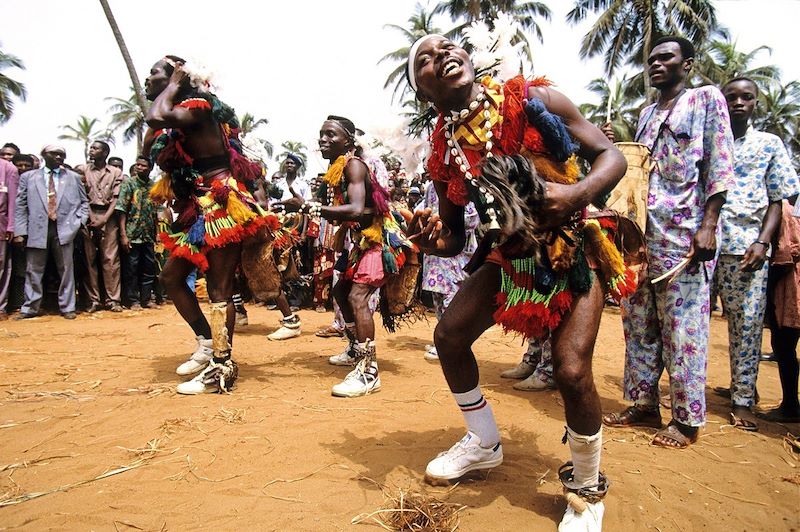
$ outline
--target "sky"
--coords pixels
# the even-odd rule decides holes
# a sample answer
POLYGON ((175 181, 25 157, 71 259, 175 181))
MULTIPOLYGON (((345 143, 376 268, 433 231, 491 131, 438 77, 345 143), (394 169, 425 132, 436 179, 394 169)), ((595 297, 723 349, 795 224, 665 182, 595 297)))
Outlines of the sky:
MULTIPOLYGON (((405 26, 417 0, 366 1, 342 0, 335 2, 316 0, 265 1, 229 0, 109 0, 142 82, 153 63, 168 53, 198 60, 215 71, 219 96, 241 114, 247 112, 270 121, 257 132, 277 148, 286 140, 299 141, 309 147, 309 176, 323 170, 323 161, 315 150, 318 129, 327 114, 345 115, 367 132, 398 124, 398 107, 391 104, 391 92, 383 88, 386 77, 396 65, 377 63, 384 54, 406 45, 400 33, 384 28, 385 23, 405 26)), ((27 85, 27 102, 17 102, 12 120, 0 126, 0 143, 14 141, 25 153, 37 153, 61 133, 60 125, 74 124, 81 114, 107 123, 108 97, 129 97, 131 81, 98 0, 4 0, 0 37, 2 50, 22 58, 27 70, 8 69, 3 73, 27 85)), ((749 51, 760 45, 769 45, 774 53, 761 56, 761 63, 774 63, 783 70, 783 82, 800 78, 800 63, 789 53, 800 12, 799 0, 716 0, 720 22, 730 29, 741 50, 749 51)), ((544 44, 532 39, 535 75, 546 75, 576 104, 595 101, 585 86, 603 73, 601 60, 581 61, 578 55, 580 41, 591 23, 573 27, 563 21, 573 1, 548 0, 553 16, 551 22, 541 21, 544 44)), ((118 139, 111 152, 132 165, 137 148, 118 139)), ((67 149, 67 163, 83 163, 83 144, 62 140, 67 149)), ((435 20, 444 31, 453 25, 445 16, 435 20)), ((278 163, 272 162, 270 172, 277 170, 278 163)))

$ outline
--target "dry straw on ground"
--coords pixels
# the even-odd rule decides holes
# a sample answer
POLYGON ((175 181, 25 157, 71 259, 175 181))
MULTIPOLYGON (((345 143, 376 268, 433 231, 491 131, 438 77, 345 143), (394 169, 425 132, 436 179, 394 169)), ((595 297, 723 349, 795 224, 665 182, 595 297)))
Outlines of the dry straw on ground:
POLYGON ((375 522, 386 530, 400 532, 451 532, 457 530, 459 523, 459 514, 466 506, 442 501, 429 495, 409 490, 399 489, 397 496, 384 490, 385 499, 384 507, 367 514, 361 514, 350 520, 354 525, 369 522, 375 522))

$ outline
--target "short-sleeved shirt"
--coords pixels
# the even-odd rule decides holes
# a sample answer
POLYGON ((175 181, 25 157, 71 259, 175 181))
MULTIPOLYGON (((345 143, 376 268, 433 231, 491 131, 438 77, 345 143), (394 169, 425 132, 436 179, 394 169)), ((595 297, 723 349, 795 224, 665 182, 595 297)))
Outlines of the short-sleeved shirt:
POLYGON ((126 213, 126 235, 131 243, 155 243, 156 239, 157 215, 157 207, 149 197, 149 191, 152 185, 151 180, 143 181, 138 178, 130 178, 122 183, 115 209, 126 213))
POLYGON ((650 273, 655 277, 667 272, 688 254, 694 235, 702 223, 706 201, 713 195, 729 190, 733 182, 733 140, 726 101, 717 87, 706 86, 695 89, 688 89, 679 97, 672 110, 658 110, 656 104, 646 107, 641 113, 637 133, 638 141, 652 148, 653 163, 650 175, 647 207, 648 213, 646 231, 650 273))
MULTIPOLYGON (((292 184, 291 188, 305 200, 307 201, 311 199, 312 195, 310 186, 308 182, 299 177, 296 177, 292 184)), ((272 183, 281 190, 283 194, 280 201, 285 201, 291 199, 293 196, 291 192, 286 178, 281 178, 272 183)))
POLYGON ((722 227, 721 254, 744 255, 750 245, 758 239, 762 222, 770 203, 778 202, 800 192, 800 183, 789 156, 780 138, 772 134, 754 130, 751 126, 744 135, 734 141, 735 183, 727 192, 727 200, 721 212, 720 222, 722 227))
POLYGON ((90 206, 95 207, 108 207, 110 204, 115 203, 120 193, 120 189, 123 179, 122 171, 120 169, 107 164, 103 168, 99 169, 90 163, 84 167, 84 173, 88 198, 90 206))

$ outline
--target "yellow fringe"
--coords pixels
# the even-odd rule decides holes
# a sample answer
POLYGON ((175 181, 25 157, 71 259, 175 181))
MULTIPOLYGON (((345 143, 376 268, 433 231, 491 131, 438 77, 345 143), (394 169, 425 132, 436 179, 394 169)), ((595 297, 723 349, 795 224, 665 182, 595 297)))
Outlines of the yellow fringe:
POLYGON ((226 210, 229 216, 238 224, 244 224, 257 217, 255 213, 249 209, 240 201, 235 192, 229 192, 226 210))
POLYGON ((548 257, 550 261, 552 269, 557 272, 564 272, 570 269, 574 262, 576 246, 568 244, 566 240, 561 236, 557 236, 552 244, 547 246, 548 257))
POLYGON ((587 220, 584 227, 584 236, 591 244, 593 250, 594 250, 605 279, 612 279, 625 273, 625 265, 622 257, 616 246, 607 238, 603 235, 601 227, 598 221, 594 220, 587 220))
POLYGON ((344 173, 344 169, 349 159, 343 155, 337 158, 329 167, 323 179, 329 187, 336 187, 340 185, 344 173))
POLYGON ((169 201, 173 198, 173 192, 171 188, 171 179, 169 174, 164 173, 161 177, 151 188, 149 193, 150 199, 159 204, 169 201))
POLYGON ((532 161, 539 176, 549 182, 564 184, 573 184, 577 182, 579 173, 576 157, 574 155, 566 161, 561 163, 540 155, 532 154, 528 156, 532 161))
POLYGON ((367 240, 371 243, 376 244, 383 244, 383 227, 382 220, 378 219, 371 226, 367 228, 362 230, 362 237, 367 240))

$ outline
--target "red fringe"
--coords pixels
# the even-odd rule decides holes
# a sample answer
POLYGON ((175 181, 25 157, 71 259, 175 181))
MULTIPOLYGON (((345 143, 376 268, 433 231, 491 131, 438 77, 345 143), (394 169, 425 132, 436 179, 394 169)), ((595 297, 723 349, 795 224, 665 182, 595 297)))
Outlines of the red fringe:
POLYGON ((207 270, 208 266, 208 262, 202 251, 196 252, 192 251, 189 246, 177 244, 176 240, 167 234, 162 232, 159 237, 166 250, 170 253, 171 256, 184 259, 190 262, 203 272, 207 270))
POLYGON ((612 232, 617 232, 617 222, 614 216, 603 216, 598 218, 597 217, 598 222, 602 228, 612 232))
POLYGON ((260 177, 261 175, 261 167, 257 164, 250 161, 231 147, 229 148, 231 171, 237 181, 246 181, 250 182, 260 177))
POLYGON ((495 299, 498 309, 493 315, 495 322, 501 325, 505 332, 513 332, 521 334, 526 338, 542 338, 548 333, 554 331, 560 324, 563 318, 570 310, 573 300, 573 294, 568 290, 563 290, 552 297, 547 305, 542 302, 521 302, 506 309, 507 294, 501 292, 497 294, 495 299))
POLYGON ((198 109, 211 110, 211 104, 206 100, 202 98, 192 98, 180 102, 175 106, 188 109, 198 109))
POLYGON ((191 165, 193 160, 180 146, 181 141, 186 137, 178 130, 173 130, 171 137, 159 154, 156 161, 159 167, 168 172, 191 165))

